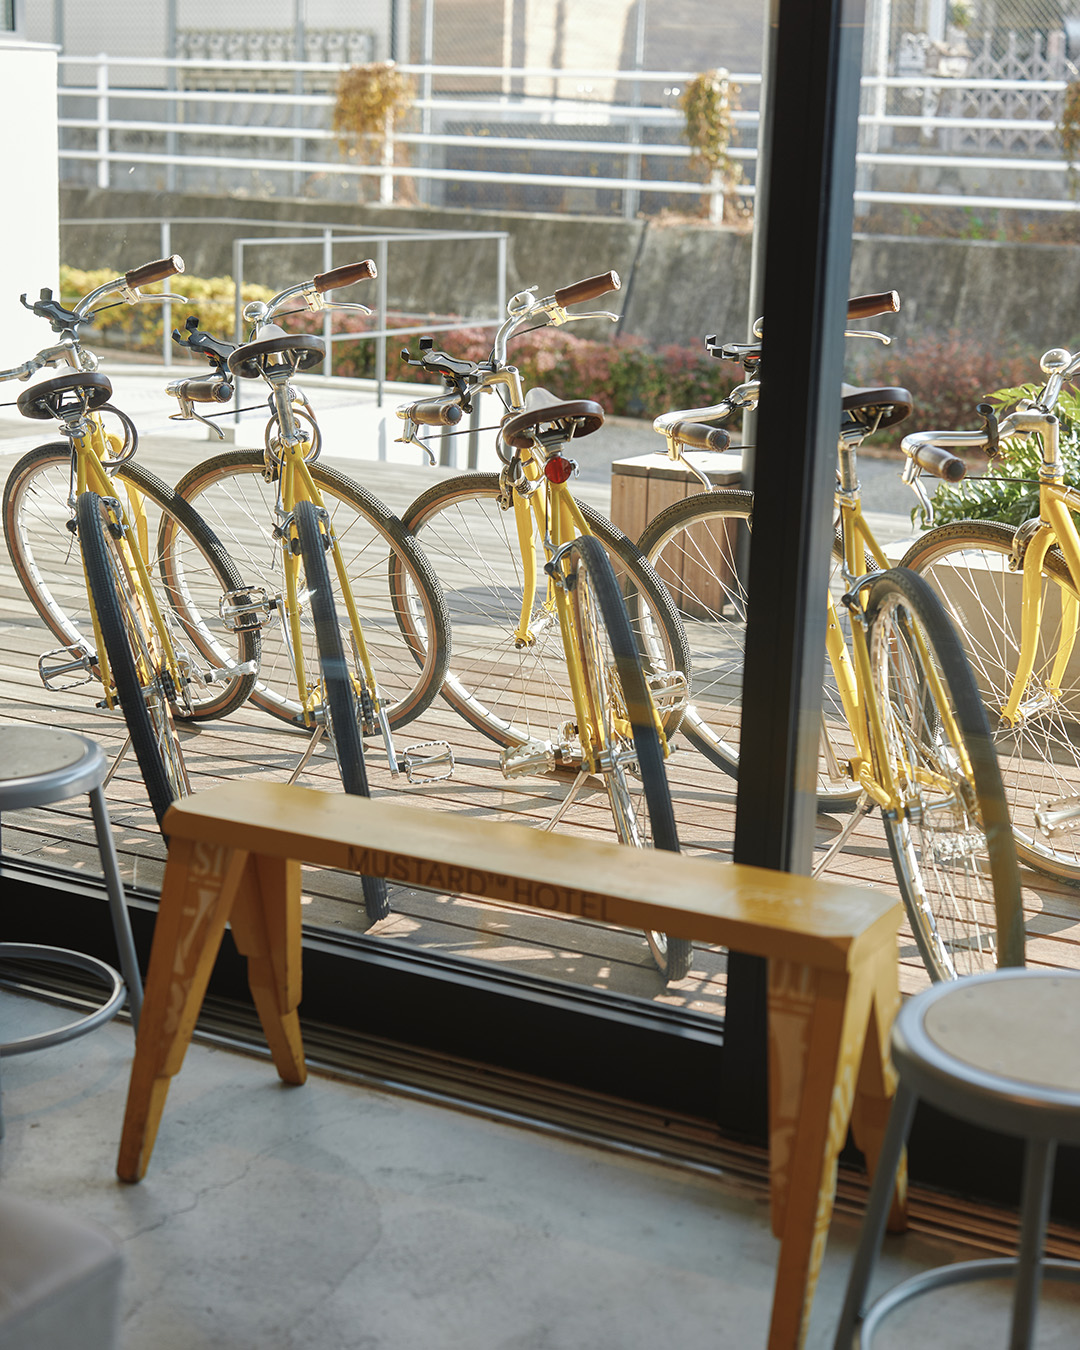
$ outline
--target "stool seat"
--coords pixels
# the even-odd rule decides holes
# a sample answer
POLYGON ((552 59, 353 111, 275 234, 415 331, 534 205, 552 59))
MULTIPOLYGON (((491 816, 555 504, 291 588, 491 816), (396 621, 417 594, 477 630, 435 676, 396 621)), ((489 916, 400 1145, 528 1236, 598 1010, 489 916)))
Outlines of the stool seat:
POLYGON ((5 1056, 41 1049, 89 1032, 114 1016, 124 1001, 125 987, 133 1023, 137 1029, 142 1002, 142 983, 104 795, 108 766, 102 748, 89 738, 65 729, 35 726, 0 726, 0 813, 58 803, 85 793, 89 795, 122 976, 110 966, 94 957, 57 947, 34 944, 0 944, 0 957, 9 960, 34 960, 73 967, 104 981, 109 990, 99 1007, 52 1031, 14 1040, 0 1039, 0 1055, 5 1056))
POLYGON ((909 1000, 899 1013, 892 1032, 892 1056, 899 1083, 870 1196, 834 1349, 847 1350, 855 1343, 867 1350, 874 1332, 890 1311, 922 1293, 954 1284, 1013 1275, 1016 1280, 1010 1350, 1026 1350, 1033 1342, 1039 1286, 1044 1273, 1059 1279, 1080 1282, 1080 1263, 1042 1259, 1056 1143, 1080 1143, 1080 1060, 1076 1053, 1080 1024, 1080 973, 1010 968, 936 985, 909 1000), (1019 1251, 1016 1258, 990 1258, 959 1263, 924 1272, 889 1290, 866 1309, 864 1303, 883 1235, 891 1189, 916 1106, 920 1099, 961 1120, 1026 1140, 1019 1251))
POLYGON ((104 781, 108 764, 98 743, 76 733, 48 727, 16 727, 0 729, 0 812, 54 803, 88 792, 104 781))

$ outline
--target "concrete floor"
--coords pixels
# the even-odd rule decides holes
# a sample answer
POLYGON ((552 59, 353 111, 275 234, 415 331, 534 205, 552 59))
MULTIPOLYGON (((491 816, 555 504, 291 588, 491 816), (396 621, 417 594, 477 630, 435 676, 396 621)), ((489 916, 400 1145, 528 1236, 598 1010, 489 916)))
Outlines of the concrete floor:
MULTIPOLYGON (((638 1350, 671 1344, 726 1349, 765 1346, 777 1245, 769 1232, 765 1197, 739 1181, 696 1174, 425 1102, 315 1075, 303 1088, 283 1088, 267 1061, 202 1045, 194 1046, 172 1088, 148 1176, 137 1186, 122 1185, 113 1175, 131 1056, 131 1028, 116 1022, 65 1046, 3 1061, 5 1137, 0 1148, 0 1182, 13 1194, 58 1205, 108 1226, 121 1240, 126 1254, 123 1350, 638 1350)), ((1004 1294, 986 1288, 937 1297, 898 1317, 877 1342, 880 1350, 905 1345, 988 1347, 1007 1344, 1004 1294)), ((839 1216, 833 1224, 807 1345, 813 1350, 831 1346, 856 1228, 839 1216)), ((910 1237, 890 1240, 879 1274, 883 1288, 916 1269, 971 1255, 954 1245, 910 1237)), ((1038 1347, 1075 1347, 1080 1341, 1080 1308, 1046 1293, 1038 1347)), ((7 997, 0 1004, 6 1035, 17 1010, 7 997)))

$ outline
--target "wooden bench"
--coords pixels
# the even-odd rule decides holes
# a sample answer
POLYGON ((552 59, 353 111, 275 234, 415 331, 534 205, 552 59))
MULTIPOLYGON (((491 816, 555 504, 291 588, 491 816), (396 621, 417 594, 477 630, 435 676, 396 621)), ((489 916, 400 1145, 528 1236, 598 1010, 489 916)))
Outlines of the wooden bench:
MULTIPOLYGON (((306 1074, 298 1017, 301 969, 300 866, 304 862, 388 877, 396 883, 454 892, 717 944, 768 958, 771 1219, 781 1243, 769 1340, 770 1350, 795 1350, 802 1342, 832 1210, 837 1157, 850 1124, 872 1167, 880 1149, 894 1079, 887 1059, 888 1033, 899 1002, 897 967, 898 904, 879 893, 766 870, 624 847, 425 810, 386 799, 368 800, 266 782, 222 785, 174 804, 163 823, 171 843, 154 937, 117 1170, 123 1181, 137 1182, 147 1169, 171 1077, 180 1070, 227 921, 239 950, 247 958, 250 987, 280 1077, 301 1084, 306 1074)), ((895 1217, 902 1223, 902 1182, 895 1217)))

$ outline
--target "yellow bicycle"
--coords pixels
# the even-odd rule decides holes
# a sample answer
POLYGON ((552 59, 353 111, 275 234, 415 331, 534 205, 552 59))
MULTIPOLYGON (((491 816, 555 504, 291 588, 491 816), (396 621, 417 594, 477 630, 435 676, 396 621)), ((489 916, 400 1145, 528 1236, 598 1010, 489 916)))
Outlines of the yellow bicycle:
POLYGON ((902 446, 909 457, 907 478, 916 485, 920 467, 956 482, 963 478, 967 466, 953 452, 960 448, 985 448, 993 454, 1001 442, 1014 437, 1035 437, 1041 449, 1038 483, 1039 514, 1019 527, 979 520, 958 521, 929 530, 908 550, 902 564, 919 573, 934 588, 954 622, 990 717, 1019 851, 1026 862, 1053 876, 1080 882, 1080 652, 1077 648, 1080 601, 1080 540, 1072 514, 1080 509, 1080 489, 1066 484, 1059 446, 1060 421, 1055 412, 1064 384, 1080 371, 1080 357, 1056 348, 1041 357, 1045 383, 1001 420, 987 407, 982 430, 929 431, 906 436, 902 446))
MULTIPOLYGON (((402 517, 439 574, 452 631, 452 649, 442 695, 468 722, 501 745, 500 766, 507 778, 569 769, 576 776, 547 829, 562 821, 591 775, 602 779, 619 838, 628 845, 679 849, 664 760, 684 707, 686 651, 681 627, 666 594, 625 535, 571 495, 569 483, 577 467, 565 452, 571 441, 597 431, 605 415, 589 400, 564 401, 539 388, 523 393, 519 372, 506 362, 507 340, 522 327, 597 316, 566 313, 566 306, 601 296, 619 285, 611 272, 538 299, 530 290, 512 298, 488 362, 459 361, 421 338, 419 357, 402 356, 450 386, 443 393, 399 407, 404 440, 419 444, 418 429, 425 425, 453 427, 480 394, 497 392, 504 406, 499 443, 503 466, 499 474, 469 473, 444 479, 419 497, 402 517)), ((684 979, 690 965, 690 942, 647 934, 655 961, 668 980, 684 979)), ((404 608, 398 616, 409 642, 423 642, 404 608)))
MULTIPOLYGON (((826 616, 827 632, 817 789, 820 809, 850 813, 815 869, 819 872, 844 847, 862 816, 880 808, 897 881, 920 954, 932 979, 950 978, 987 967, 1024 962, 1019 877, 1001 778, 976 684, 941 604, 923 579, 902 568, 891 568, 862 511, 856 449, 869 434, 908 415, 912 399, 903 388, 844 388, 838 449, 835 544, 826 616)), ((673 597, 684 624, 691 653, 690 690, 682 731, 717 765, 737 777, 747 601, 742 543, 753 527, 753 493, 712 487, 702 475, 704 490, 665 509, 650 522, 638 542, 673 597)), ((716 450, 723 423, 758 403, 761 344, 714 344, 714 353, 740 362, 750 378, 712 407, 666 413, 654 422, 676 460, 689 450, 716 450)), ((849 320, 897 309, 895 292, 851 300, 849 320)), ((759 491, 767 491, 768 466, 758 466, 759 491)), ((688 465, 700 473, 700 461, 691 455, 688 465)))
POLYGON ((80 341, 80 330, 114 295, 131 304, 163 297, 142 295, 140 288, 184 270, 176 255, 127 271, 65 308, 47 289, 28 308, 51 324, 60 339, 19 367, 0 373, 1 379, 28 379, 43 369, 67 364, 72 372, 36 382, 19 396, 18 408, 29 419, 57 421, 65 439, 35 448, 17 461, 8 475, 3 498, 4 536, 15 571, 34 608, 62 646, 41 655, 37 669, 46 688, 54 690, 99 680, 104 688, 103 707, 123 710, 133 748, 159 822, 172 800, 187 790, 187 775, 174 721, 216 719, 244 703, 255 683, 260 651, 258 620, 243 614, 244 584, 220 542, 188 504, 135 460, 139 436, 130 418, 111 405, 112 384, 80 341), (151 546, 162 522, 185 543, 187 566, 177 573, 151 546))
MULTIPOLYGON (((168 389, 180 402, 180 419, 196 418, 195 404, 228 402, 235 380, 263 380, 271 390, 263 450, 226 452, 192 468, 177 484, 177 493, 211 523, 254 584, 247 601, 262 619, 262 662, 252 701, 312 734, 291 779, 299 777, 323 734, 329 737, 346 792, 369 794, 362 735, 381 736, 392 775, 448 777, 454 760, 446 742, 428 742, 397 751, 392 731, 423 711, 435 697, 447 670, 449 631, 439 585, 424 556, 400 521, 361 485, 317 461, 323 443, 313 407, 296 385, 297 377, 324 359, 324 340, 307 332, 286 333, 273 319, 280 313, 331 308, 367 310, 362 306, 325 300, 328 292, 375 276, 375 265, 368 260, 334 269, 246 308, 253 330, 251 340, 238 345, 210 337, 192 319, 177 341, 208 360, 216 372, 204 379, 175 381, 168 389), (409 615, 409 639, 398 624, 398 612, 409 615)), ((170 567, 182 572, 190 542, 163 519, 158 545, 170 567)), ((388 913, 385 883, 365 877, 365 907, 373 921, 388 913)))

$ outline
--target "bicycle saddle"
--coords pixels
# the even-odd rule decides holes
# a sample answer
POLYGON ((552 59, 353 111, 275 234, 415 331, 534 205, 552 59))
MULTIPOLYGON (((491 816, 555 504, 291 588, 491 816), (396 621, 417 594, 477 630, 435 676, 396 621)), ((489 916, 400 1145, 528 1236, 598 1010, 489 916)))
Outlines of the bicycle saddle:
POLYGON ((284 334, 242 344, 228 355, 227 364, 233 374, 242 378, 260 378, 263 374, 271 356, 282 356, 292 364, 294 372, 306 371, 321 362, 325 355, 325 344, 321 338, 310 334, 284 334))
POLYGON ((901 387, 861 388, 842 384, 842 406, 844 411, 853 414, 869 414, 871 418, 880 410, 882 415, 876 426, 878 430, 898 423, 909 415, 913 406, 912 396, 909 391, 901 387))
POLYGON ((41 420, 58 419, 63 409, 77 406, 87 411, 93 411, 108 403, 113 391, 112 383, 107 376, 99 372, 76 372, 40 382, 23 391, 16 401, 21 414, 29 418, 41 420), (74 396, 65 405, 66 395, 74 396))
POLYGON ((558 428, 561 438, 581 437, 599 429, 604 420, 604 411, 600 405, 590 400, 562 401, 543 388, 533 388, 527 392, 525 410, 510 416, 503 422, 502 437, 506 443, 518 449, 528 449, 539 435, 541 427, 558 428))

